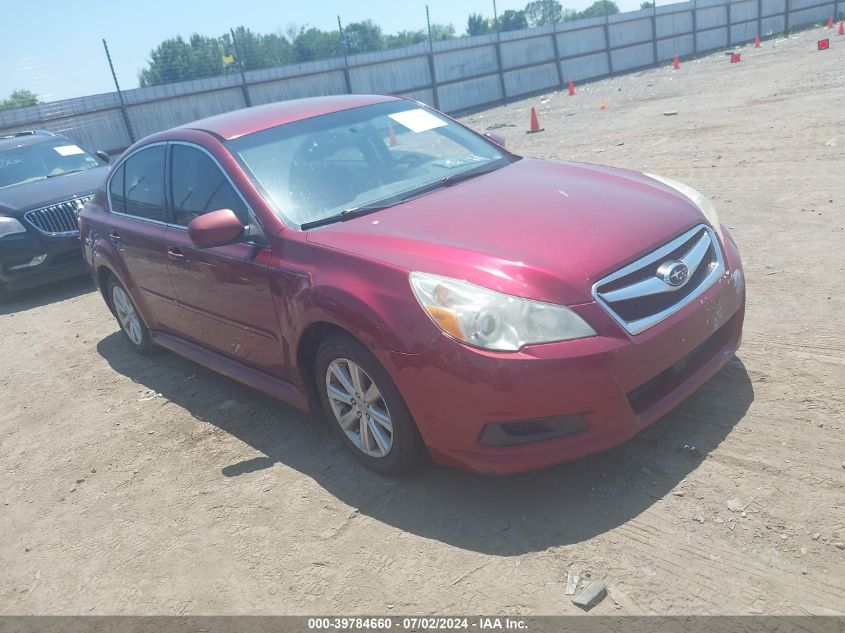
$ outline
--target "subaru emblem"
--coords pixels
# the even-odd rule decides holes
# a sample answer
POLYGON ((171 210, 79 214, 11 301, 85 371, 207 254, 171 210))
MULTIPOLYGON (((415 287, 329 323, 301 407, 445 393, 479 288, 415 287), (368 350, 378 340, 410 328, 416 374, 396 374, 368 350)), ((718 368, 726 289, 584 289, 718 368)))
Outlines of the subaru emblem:
POLYGON ((689 275, 689 271, 687 265, 681 261, 676 260, 663 263, 657 270, 657 276, 667 284, 674 287, 678 287, 684 285, 688 279, 689 275))

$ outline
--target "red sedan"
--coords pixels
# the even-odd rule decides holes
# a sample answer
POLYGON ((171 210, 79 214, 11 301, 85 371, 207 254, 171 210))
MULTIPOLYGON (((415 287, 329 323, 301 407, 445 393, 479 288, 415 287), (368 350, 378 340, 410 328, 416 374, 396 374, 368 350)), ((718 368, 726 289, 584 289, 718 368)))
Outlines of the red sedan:
POLYGON ((327 417, 354 454, 368 467, 391 475, 408 471, 425 457, 482 472, 513 473, 577 458, 623 442, 681 402, 729 360, 740 343, 746 290, 737 247, 706 198, 691 188, 665 178, 603 166, 523 158, 506 151, 497 137, 482 137, 436 111, 410 100, 383 96, 342 96, 283 102, 220 115, 147 137, 127 150, 79 218, 85 256, 92 275, 132 347, 143 354, 163 347, 301 408, 327 417))

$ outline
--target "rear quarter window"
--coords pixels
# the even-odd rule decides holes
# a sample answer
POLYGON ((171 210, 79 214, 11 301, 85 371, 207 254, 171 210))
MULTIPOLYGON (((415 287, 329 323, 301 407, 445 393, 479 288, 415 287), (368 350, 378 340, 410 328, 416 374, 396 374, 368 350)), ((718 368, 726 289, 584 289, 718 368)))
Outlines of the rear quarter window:
POLYGON ((165 145, 157 145, 137 151, 122 163, 115 172, 110 182, 110 195, 112 199, 112 209, 117 212, 148 220, 164 221, 164 171, 165 145))

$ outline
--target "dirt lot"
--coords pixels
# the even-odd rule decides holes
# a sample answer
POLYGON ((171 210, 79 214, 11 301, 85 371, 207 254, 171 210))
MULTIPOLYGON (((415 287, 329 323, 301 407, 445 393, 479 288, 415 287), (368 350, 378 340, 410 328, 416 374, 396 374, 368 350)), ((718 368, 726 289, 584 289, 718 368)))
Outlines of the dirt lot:
POLYGON ((749 294, 745 339, 739 357, 681 407, 627 444, 600 456, 513 478, 482 477, 435 466, 404 480, 390 480, 365 472, 326 428, 271 399, 168 353, 151 360, 132 355, 99 296, 85 280, 22 294, 0 310, 0 504, 0 612, 53 614, 370 613, 461 613, 556 614, 577 612, 564 592, 568 569, 608 583, 611 594, 592 613, 825 613, 845 610, 845 263, 845 38, 832 35, 833 51, 815 51, 818 30, 744 51, 742 63, 730 65, 723 54, 580 87, 576 98, 556 93, 466 117, 478 131, 502 123, 511 148, 526 155, 601 162, 659 173, 688 182, 712 197, 743 251, 749 294), (537 105, 544 133, 526 136, 529 106, 537 105))

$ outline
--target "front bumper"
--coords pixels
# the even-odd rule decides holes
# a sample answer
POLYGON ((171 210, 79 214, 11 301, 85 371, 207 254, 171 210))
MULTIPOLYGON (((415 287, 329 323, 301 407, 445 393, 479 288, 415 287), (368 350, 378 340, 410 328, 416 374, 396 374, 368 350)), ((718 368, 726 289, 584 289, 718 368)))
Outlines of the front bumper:
POLYGON ((0 237, 0 282, 7 290, 18 290, 68 278, 86 274, 86 269, 78 236, 42 238, 28 232, 0 237), (46 256, 41 261, 32 265, 26 265, 42 256, 46 256))
POLYGON ((622 443, 670 411, 716 373, 733 355, 740 343, 745 303, 744 279, 736 246, 726 233, 726 271, 704 294, 664 321, 635 336, 625 333, 597 303, 574 307, 598 331, 598 336, 587 339, 525 347, 521 352, 508 354, 473 349, 444 335, 419 356, 384 352, 379 355, 403 395, 434 460, 480 472, 507 474, 541 468, 601 451, 622 443), (480 441, 488 425, 574 414, 583 415, 585 430, 558 438, 510 446, 488 446, 480 441))

